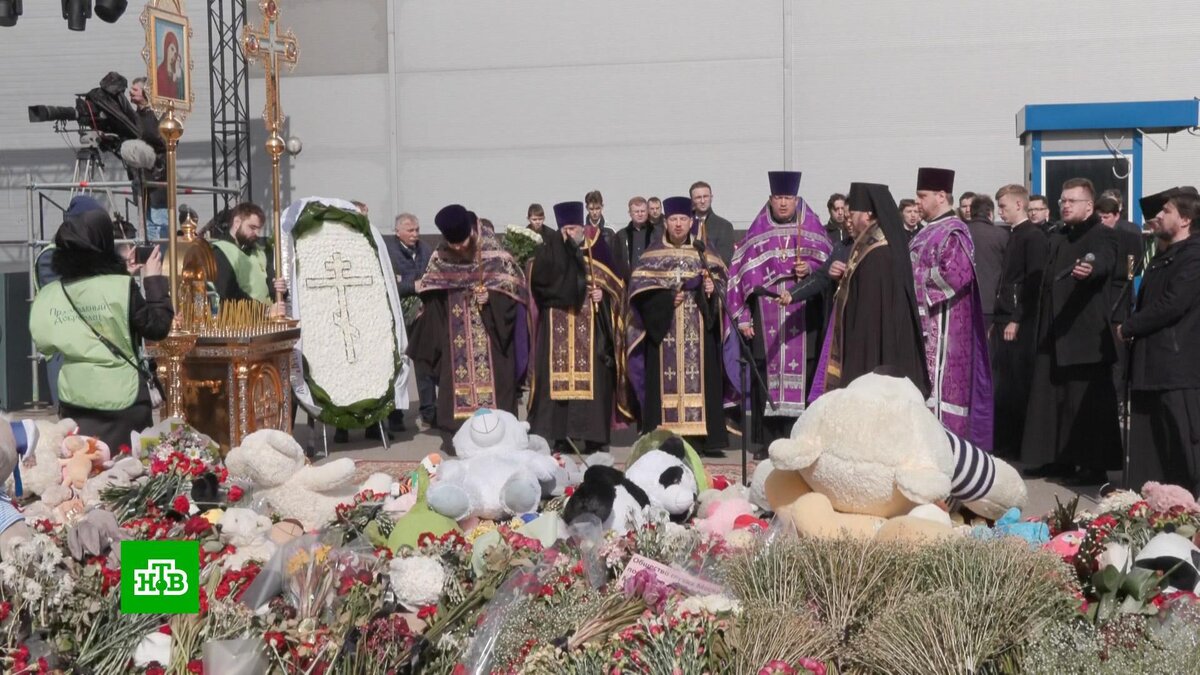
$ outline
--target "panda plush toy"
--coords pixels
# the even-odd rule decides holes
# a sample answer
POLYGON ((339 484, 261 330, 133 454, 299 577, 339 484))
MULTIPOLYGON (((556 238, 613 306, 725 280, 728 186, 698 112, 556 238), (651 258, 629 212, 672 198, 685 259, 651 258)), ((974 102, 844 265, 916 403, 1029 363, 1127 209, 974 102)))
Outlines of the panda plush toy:
POLYGON ((1200 549, 1189 539, 1173 532, 1161 532, 1153 537, 1136 555, 1134 564, 1136 567, 1163 572, 1168 576, 1167 585, 1162 589, 1166 592, 1175 592, 1179 591, 1194 592, 1200 582, 1200 549))
POLYGON ((618 470, 610 466, 593 465, 587 468, 583 479, 567 502, 562 513, 562 519, 568 526, 588 514, 598 519, 604 528, 622 534, 632 529, 640 528, 645 522, 644 509, 651 503, 645 491, 630 481, 618 470))
POLYGON ((690 516, 695 508, 699 491, 696 477, 688 464, 682 439, 674 436, 663 442, 658 448, 642 454, 625 470, 625 478, 644 491, 652 505, 666 510, 674 522, 682 522, 690 516))

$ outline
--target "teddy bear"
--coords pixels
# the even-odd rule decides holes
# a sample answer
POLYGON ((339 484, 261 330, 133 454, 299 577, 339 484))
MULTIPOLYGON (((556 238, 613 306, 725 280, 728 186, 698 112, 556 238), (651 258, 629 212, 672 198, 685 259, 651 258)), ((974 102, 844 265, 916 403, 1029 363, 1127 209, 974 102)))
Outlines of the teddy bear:
POLYGON ((389 493, 392 477, 381 473, 372 474, 360 485, 349 484, 355 472, 355 462, 348 458, 337 459, 321 465, 308 465, 303 448, 288 433, 265 428, 246 436, 240 445, 231 450, 224 460, 230 479, 250 481, 257 497, 261 497, 283 518, 295 519, 308 528, 319 527, 333 520, 338 504, 353 502, 354 495, 365 490, 389 493))
POLYGON ((15 496, 34 495, 39 496, 52 507, 70 497, 69 490, 62 485, 62 472, 58 461, 63 442, 68 436, 77 433, 78 426, 70 417, 56 421, 38 420, 34 422, 37 438, 31 449, 23 455, 11 482, 10 493, 15 496), (21 483, 19 491, 15 482, 18 477, 21 483))
POLYGON ((948 432, 926 406, 919 390, 907 379, 871 373, 857 378, 848 386, 822 396, 796 421, 789 438, 774 441, 769 449, 773 470, 797 472, 808 488, 827 497, 836 512, 887 518, 907 515, 918 505, 940 503, 954 496, 975 513, 994 520, 1013 507, 1024 507, 1027 496, 1024 483, 1015 469, 948 432))
MULTIPOLYGON (((0 419, 0 474, 6 481, 15 471, 22 455, 27 453, 30 445, 35 445, 37 441, 33 423, 28 420, 12 422, 6 419, 0 419)), ((9 558, 16 547, 32 538, 32 531, 25 521, 25 517, 18 509, 4 490, 0 488, 0 560, 9 558)))
POLYGON ((551 455, 531 449, 527 425, 505 411, 481 409, 473 414, 456 433, 453 440, 457 458, 444 461, 439 467, 436 481, 431 483, 427 496, 430 509, 457 522, 472 517, 494 520, 535 511, 543 497, 552 496, 563 470, 551 455))
POLYGON ((605 530, 623 534, 632 529, 637 529, 646 523, 645 510, 650 504, 650 499, 640 487, 628 480, 621 471, 613 467, 596 464, 588 467, 581 482, 564 506, 561 517, 568 527, 592 518, 605 530))
POLYGON ((276 551, 276 546, 269 537, 273 524, 268 517, 248 508, 232 507, 225 510, 217 522, 220 528, 220 540, 235 547, 235 551, 222 560, 223 569, 240 569, 247 561, 267 562, 276 551))

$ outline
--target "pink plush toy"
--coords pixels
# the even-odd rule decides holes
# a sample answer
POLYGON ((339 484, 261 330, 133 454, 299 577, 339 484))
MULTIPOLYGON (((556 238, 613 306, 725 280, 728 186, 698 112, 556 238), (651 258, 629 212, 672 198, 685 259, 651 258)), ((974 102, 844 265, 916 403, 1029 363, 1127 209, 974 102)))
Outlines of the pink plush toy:
POLYGON ((1073 530, 1060 533, 1049 541, 1042 547, 1057 554, 1065 561, 1070 562, 1078 552, 1085 535, 1085 530, 1073 530))
POLYGON ((1144 484, 1141 491, 1142 496, 1152 510, 1165 513, 1176 507, 1182 507, 1186 513, 1200 514, 1200 506, 1188 490, 1180 486, 1151 481, 1144 484))
POLYGON ((711 500, 706 506, 704 517, 695 521, 696 528, 707 534, 715 534, 724 537, 736 529, 747 529, 761 525, 765 529, 766 525, 764 521, 753 516, 755 508, 749 501, 739 498, 711 500))

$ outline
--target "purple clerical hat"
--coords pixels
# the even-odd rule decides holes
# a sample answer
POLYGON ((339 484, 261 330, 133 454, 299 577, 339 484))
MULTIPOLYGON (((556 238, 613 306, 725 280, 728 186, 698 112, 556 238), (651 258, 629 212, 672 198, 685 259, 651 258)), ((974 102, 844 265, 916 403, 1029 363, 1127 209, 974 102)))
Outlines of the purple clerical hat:
POLYGON ((801 180, 801 172, 795 171, 769 171, 768 176, 770 185, 771 195, 778 195, 797 196, 801 180))
POLYGON ((692 202, 689 197, 677 196, 669 197, 663 200, 663 211, 665 218, 674 215, 681 215, 692 216, 692 202))
POLYGON ((955 173, 953 170, 939 168, 923 167, 918 170, 916 191, 930 191, 934 192, 941 191, 952 193, 953 189, 955 173))
POLYGON ((579 201, 569 201, 555 204, 553 208, 558 228, 570 225, 583 225, 584 221, 584 204, 579 201))
POLYGON ((441 209, 435 216, 435 225, 448 243, 455 244, 465 241, 471 234, 474 224, 474 217, 466 208, 458 204, 452 204, 441 209))

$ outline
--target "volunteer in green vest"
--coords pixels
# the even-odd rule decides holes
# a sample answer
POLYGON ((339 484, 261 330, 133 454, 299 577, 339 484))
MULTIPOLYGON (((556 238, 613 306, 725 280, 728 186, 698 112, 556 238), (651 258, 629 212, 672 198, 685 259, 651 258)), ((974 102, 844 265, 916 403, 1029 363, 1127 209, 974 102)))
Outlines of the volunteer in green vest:
POLYGON ((222 300, 242 299, 249 298, 265 304, 273 304, 273 290, 287 290, 283 280, 274 281, 273 256, 263 236, 265 213, 258 205, 244 201, 229 212, 229 226, 227 231, 217 232, 212 240, 217 268, 216 290, 222 300))
MULTIPOLYGON (((35 284, 34 293, 56 280, 60 277, 53 269, 52 263, 56 247, 52 241, 38 253, 35 259, 35 284)), ((80 194, 72 198, 63 219, 76 218, 89 211, 105 211, 104 207, 90 195, 80 194)), ((57 406, 59 402, 57 381, 63 358, 61 354, 57 354, 51 358, 46 360, 46 365, 49 393, 52 405, 57 406)))
POLYGON ((48 356, 63 354, 63 364, 57 378, 60 417, 75 419, 82 433, 102 439, 113 451, 130 441, 130 434, 153 425, 152 406, 138 347, 142 339, 160 340, 169 333, 173 317, 169 299, 168 280, 163 276, 161 252, 156 248, 142 269, 144 296, 115 248, 113 221, 104 210, 93 210, 67 219, 56 234, 52 267, 60 279, 44 286, 35 296, 30 313, 30 333, 38 351, 48 356))

